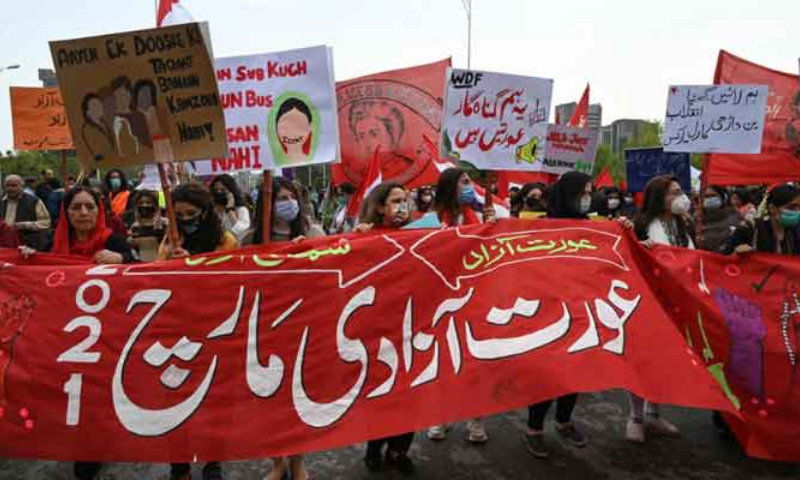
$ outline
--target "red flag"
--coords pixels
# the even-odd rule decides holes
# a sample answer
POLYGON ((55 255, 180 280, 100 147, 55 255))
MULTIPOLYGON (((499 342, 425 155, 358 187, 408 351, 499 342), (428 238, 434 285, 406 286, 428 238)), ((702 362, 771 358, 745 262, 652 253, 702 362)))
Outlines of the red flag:
POLYGON ((800 83, 797 75, 781 72, 764 67, 735 56, 723 50, 719 55, 714 84, 752 84, 769 86, 769 93, 765 128, 761 154, 751 155, 712 154, 708 156, 706 170, 708 183, 712 185, 766 184, 797 180, 800 176, 800 83))
POLYGON ((549 173, 541 172, 509 171, 501 171, 498 176, 502 177, 504 182, 508 182, 509 184, 522 185, 530 183, 541 183, 548 185, 555 183, 558 179, 558 175, 549 173))
POLYGON ((411 188, 438 182, 439 172, 431 162, 432 158, 424 144, 424 135, 434 140, 440 137, 440 130, 446 69, 452 64, 449 58, 432 64, 381 73, 337 83, 337 90, 341 146, 341 164, 332 165, 333 182, 337 184, 348 183, 360 185, 376 149, 380 147, 380 160, 383 179, 400 182, 411 188))
POLYGON ((346 213, 348 217, 357 217, 362 204, 365 199, 376 187, 382 183, 382 176, 379 151, 379 147, 374 153, 372 161, 371 161, 366 175, 363 179, 358 189, 352 197, 347 207, 346 213))
POLYGON ((611 175, 608 167, 606 166, 596 178, 594 182, 595 187, 597 188, 614 187, 615 185, 614 181, 611 175))
POLYGON ((586 88, 577 107, 568 123, 569 126, 580 128, 585 128, 588 123, 589 106, 590 88, 589 84, 587 84, 586 88))
POLYGON ((179 0, 159 0, 156 21, 158 27, 169 25, 174 25, 184 23, 192 22, 193 20, 190 14, 179 4, 179 0))
POLYGON ((561 125, 561 121, 560 114, 557 110, 555 120, 556 125, 561 125))

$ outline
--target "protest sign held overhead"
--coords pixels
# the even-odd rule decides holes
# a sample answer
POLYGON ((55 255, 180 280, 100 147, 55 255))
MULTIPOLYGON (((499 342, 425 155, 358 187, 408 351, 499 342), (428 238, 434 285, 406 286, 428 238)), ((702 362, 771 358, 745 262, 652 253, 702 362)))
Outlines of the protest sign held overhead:
POLYGON ((51 51, 79 160, 88 168, 132 165, 158 162, 183 161, 226 156, 227 152, 224 118, 207 42, 207 25, 194 23, 176 26, 72 40, 51 42, 51 51))
POLYGON ((11 87, 10 93, 14 139, 14 149, 19 150, 66 150, 74 148, 61 95, 58 88, 37 88, 11 87))
POLYGON ((198 171, 210 174, 291 167, 332 162, 339 159, 339 127, 336 109, 335 85, 331 49, 322 46, 281 52, 216 59, 215 66, 221 99, 224 110, 229 151, 226 158, 217 158, 198 164, 198 171))
POLYGON ((598 134, 597 130, 586 128, 578 128, 562 125, 554 125, 549 125, 546 146, 546 154, 541 172, 555 174, 561 174, 571 171, 578 171, 592 175, 593 171, 598 140, 598 134))
POLYGON ((447 73, 447 84, 444 114, 442 124, 442 156, 468 162, 477 168, 489 170, 512 170, 545 171, 544 163, 553 80, 470 70, 450 69, 447 73))
POLYGON ((625 149, 625 156, 627 183, 628 192, 643 192, 648 181, 656 176, 665 175, 674 175, 678 178, 682 188, 686 191, 691 191, 691 184, 690 153, 666 152, 661 148, 642 148, 638 149, 625 149))
POLYGON ((712 85, 710 86, 671 86, 669 90, 663 140, 664 150, 670 152, 708 153, 712 152, 750 154, 756 154, 761 152, 764 124, 767 107, 768 87, 757 85, 712 85))
POLYGON ((733 185, 768 184, 784 181, 796 181, 800 176, 800 136, 794 134, 800 130, 800 84, 798 75, 776 71, 735 56, 725 51, 720 51, 716 70, 714 83, 720 85, 750 84, 757 85, 767 85, 769 89, 767 109, 761 153, 756 155, 713 153, 709 156, 706 169, 706 181, 711 185, 733 185))
POLYGON ((336 87, 342 162, 331 167, 334 183, 338 184, 347 183, 357 186, 361 183, 375 154, 380 157, 382 178, 386 181, 396 181, 410 188, 437 183, 439 175, 424 138, 438 139, 441 125, 445 72, 451 63, 449 59, 430 64, 375 74, 337 83, 336 87))

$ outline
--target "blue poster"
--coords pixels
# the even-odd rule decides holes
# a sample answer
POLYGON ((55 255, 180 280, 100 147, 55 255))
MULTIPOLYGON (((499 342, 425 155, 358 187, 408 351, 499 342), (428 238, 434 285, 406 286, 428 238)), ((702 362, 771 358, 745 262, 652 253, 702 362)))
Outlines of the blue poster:
POLYGON ((633 192, 643 192, 648 181, 656 176, 665 175, 674 175, 678 178, 682 188, 687 192, 691 191, 690 153, 664 152, 662 147, 654 148, 631 149, 625 150, 625 157, 628 191, 633 192))

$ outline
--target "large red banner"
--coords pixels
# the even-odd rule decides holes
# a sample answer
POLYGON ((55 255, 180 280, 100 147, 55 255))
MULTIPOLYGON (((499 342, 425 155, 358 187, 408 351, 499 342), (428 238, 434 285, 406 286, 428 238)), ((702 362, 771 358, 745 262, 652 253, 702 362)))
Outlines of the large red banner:
POLYGON ((796 181, 800 176, 800 80, 797 75, 780 72, 753 63, 733 55, 723 50, 719 55, 714 84, 736 84, 767 85, 769 89, 766 120, 761 154, 753 155, 711 154, 707 163, 707 182, 711 185, 740 185, 769 184, 787 181, 796 181))
POLYGON ((761 257, 737 262, 703 253, 673 250, 647 252, 614 222, 508 221, 459 229, 404 231, 368 236, 331 237, 305 243, 214 254, 164 263, 97 267, 43 254, 26 263, 13 251, 0 252, 0 306, 0 456, 69 460, 167 461, 243 459, 327 449, 471 417, 491 415, 568 393, 626 388, 656 402, 727 411, 752 455, 797 461, 800 404, 794 368, 799 305, 786 287, 800 272, 800 262, 761 257), (787 293, 791 315, 788 328, 779 313, 787 293), (761 326, 747 334, 756 307, 760 308, 761 326), (757 294, 748 293, 752 282, 760 287, 757 294), (759 361, 761 377, 749 365, 759 361))
POLYGON ((336 87, 339 116, 341 151, 341 163, 332 165, 333 180, 336 184, 349 183, 358 186, 366 173, 370 161, 376 154, 380 157, 384 181, 396 181, 406 185, 410 188, 434 184, 438 181, 439 173, 433 164, 431 155, 425 145, 425 137, 438 140, 440 131, 446 69, 452 64, 449 58, 432 64, 375 74, 337 83, 336 87))

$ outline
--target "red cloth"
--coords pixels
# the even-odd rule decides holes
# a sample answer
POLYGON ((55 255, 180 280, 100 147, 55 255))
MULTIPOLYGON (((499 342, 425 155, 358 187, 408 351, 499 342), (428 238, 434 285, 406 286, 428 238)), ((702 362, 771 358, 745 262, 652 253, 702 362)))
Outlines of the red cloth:
POLYGON ((476 212, 471 207, 461 207, 461 215, 463 219, 461 224, 458 224, 458 219, 453 219, 451 215, 447 212, 444 213, 440 219, 443 227, 465 226, 478 224, 482 223, 476 212))
POLYGON ((614 187, 615 185, 614 181, 610 174, 609 168, 606 166, 595 179, 594 184, 596 188, 614 187))
POLYGON ((590 88, 589 84, 587 84, 586 88, 574 112, 572 117, 569 121, 568 125, 572 127, 585 128, 588 123, 590 88))
POLYGON ((379 146, 375 152, 372 160, 370 164, 366 175, 362 180, 347 206, 346 213, 347 217, 358 217, 361 206, 371 192, 383 181, 382 179, 379 146))
POLYGON ((436 184, 440 175, 424 145, 424 135, 437 140, 440 136, 440 130, 446 70, 451 64, 450 58, 432 64, 381 73, 337 83, 341 152, 341 163, 330 166, 334 184, 350 183, 355 186, 361 183, 376 150, 380 146, 380 154, 382 177, 384 181, 397 181, 410 188, 436 184))
POLYGON ((62 202, 60 217, 63 221, 58 222, 54 238, 53 253, 74 255, 88 258, 92 258, 98 252, 104 249, 107 241, 112 234, 112 230, 106 227, 106 217, 102 202, 100 202, 95 227, 89 238, 83 242, 79 242, 71 236, 69 221, 64 205, 62 202))
POLYGON ((797 131, 796 125, 800 126, 800 108, 794 102, 800 92, 800 82, 797 75, 777 71, 756 64, 735 56, 723 50, 719 55, 714 84, 748 84, 769 86, 768 108, 761 154, 753 155, 709 154, 704 170, 707 175, 707 185, 741 185, 768 184, 777 182, 796 181, 800 176, 800 140, 794 141, 787 135, 790 125, 797 131))
POLYGON ((506 182, 510 184, 524 185, 530 183, 543 183, 546 185, 550 185, 554 183, 558 180, 558 175, 549 173, 539 172, 509 171, 502 171, 498 173, 498 182, 506 182))

